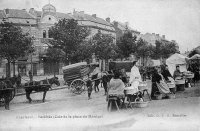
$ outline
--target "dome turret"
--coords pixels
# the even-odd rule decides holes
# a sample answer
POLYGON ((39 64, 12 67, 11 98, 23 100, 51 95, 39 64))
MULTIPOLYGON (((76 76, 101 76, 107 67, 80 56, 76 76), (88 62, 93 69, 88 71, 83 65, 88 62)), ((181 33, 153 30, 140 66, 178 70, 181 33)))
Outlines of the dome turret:
POLYGON ((54 12, 55 13, 56 12, 56 8, 52 5, 50 4, 46 4, 48 5, 43 6, 42 11, 45 12, 54 12))

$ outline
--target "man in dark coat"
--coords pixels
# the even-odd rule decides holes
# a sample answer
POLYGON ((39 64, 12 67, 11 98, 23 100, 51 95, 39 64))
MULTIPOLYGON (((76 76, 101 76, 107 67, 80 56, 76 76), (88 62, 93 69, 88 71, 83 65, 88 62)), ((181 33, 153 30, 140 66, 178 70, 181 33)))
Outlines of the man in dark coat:
POLYGON ((169 71, 168 68, 168 66, 166 64, 165 67, 161 74, 162 74, 165 80, 168 81, 169 81, 169 78, 167 77, 172 77, 172 76, 169 71))

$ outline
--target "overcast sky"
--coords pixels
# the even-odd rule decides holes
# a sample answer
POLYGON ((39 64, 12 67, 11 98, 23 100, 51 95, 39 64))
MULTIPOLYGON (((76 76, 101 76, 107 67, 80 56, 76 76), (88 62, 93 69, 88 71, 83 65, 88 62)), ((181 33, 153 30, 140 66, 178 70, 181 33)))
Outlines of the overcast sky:
MULTIPOLYGON (((110 17, 111 21, 116 20, 122 22, 128 21, 130 26, 134 29, 138 30, 142 33, 146 33, 146 32, 159 34, 161 35, 165 35, 167 40, 176 40, 180 47, 180 51, 183 52, 187 50, 190 50, 200 45, 200 0, 50 0, 50 3, 55 6, 58 12, 68 13, 73 12, 73 9, 80 11, 84 11, 88 14, 97 14, 97 16, 103 18, 110 17)), ((49 0, 0 0, 0 9, 10 8, 17 9, 24 9, 24 8, 28 9, 32 7, 40 11, 44 5, 49 3, 49 0)))

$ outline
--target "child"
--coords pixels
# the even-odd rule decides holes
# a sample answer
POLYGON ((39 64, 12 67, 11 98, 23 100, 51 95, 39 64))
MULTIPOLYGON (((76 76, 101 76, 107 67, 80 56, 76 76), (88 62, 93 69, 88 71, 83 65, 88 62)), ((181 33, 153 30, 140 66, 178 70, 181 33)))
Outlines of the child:
POLYGON ((92 87, 92 82, 93 81, 89 80, 87 82, 86 80, 86 84, 88 91, 88 100, 91 99, 92 87))

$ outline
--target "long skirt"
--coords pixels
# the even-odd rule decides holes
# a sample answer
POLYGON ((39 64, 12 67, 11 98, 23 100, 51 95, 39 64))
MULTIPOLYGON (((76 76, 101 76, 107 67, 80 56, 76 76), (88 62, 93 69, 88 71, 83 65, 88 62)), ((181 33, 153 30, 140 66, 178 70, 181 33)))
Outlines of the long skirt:
POLYGON ((171 92, 170 91, 168 85, 162 80, 160 80, 160 83, 156 83, 160 93, 166 94, 171 92))

